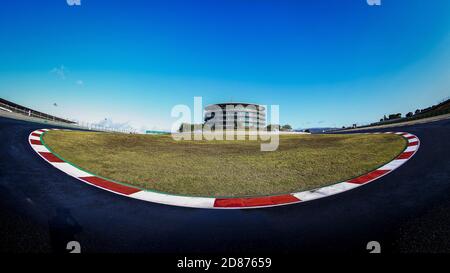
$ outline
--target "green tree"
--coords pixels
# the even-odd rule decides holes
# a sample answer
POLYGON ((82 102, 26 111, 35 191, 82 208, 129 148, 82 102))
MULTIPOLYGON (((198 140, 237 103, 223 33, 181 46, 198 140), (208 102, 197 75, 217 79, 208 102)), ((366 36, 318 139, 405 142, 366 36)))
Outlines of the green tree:
POLYGON ((292 129, 291 125, 287 124, 286 124, 281 127, 281 131, 288 131, 292 130, 292 129))
POLYGON ((401 113, 396 113, 398 114, 391 114, 389 115, 389 119, 394 119, 401 118, 401 113))
POLYGON ((270 124, 266 126, 266 129, 267 131, 278 130, 280 129, 280 125, 276 124, 270 124))
POLYGON ((192 131, 192 127, 194 126, 189 123, 182 123, 179 128, 178 131, 179 132, 187 132, 192 131))

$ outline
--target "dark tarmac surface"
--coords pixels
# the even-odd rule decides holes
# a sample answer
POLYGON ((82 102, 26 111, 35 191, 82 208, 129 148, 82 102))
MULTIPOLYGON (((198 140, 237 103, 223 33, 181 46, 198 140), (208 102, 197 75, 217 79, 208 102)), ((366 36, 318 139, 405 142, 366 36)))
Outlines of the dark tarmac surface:
POLYGON ((0 145, 2 153, 0 161, 0 252, 65 252, 66 243, 73 240, 79 241, 84 252, 192 253, 367 253, 366 243, 374 240, 381 243, 382 253, 417 252, 450 252, 450 120, 404 127, 381 129, 376 131, 403 131, 412 133, 420 137, 421 145, 415 156, 394 172, 362 187, 333 196, 309 202, 272 208, 248 210, 211 210, 174 207, 141 201, 117 195, 83 183, 63 173, 40 158, 31 148, 27 141, 29 133, 36 129, 45 128, 45 125, 4 118, 0 118, 0 145))

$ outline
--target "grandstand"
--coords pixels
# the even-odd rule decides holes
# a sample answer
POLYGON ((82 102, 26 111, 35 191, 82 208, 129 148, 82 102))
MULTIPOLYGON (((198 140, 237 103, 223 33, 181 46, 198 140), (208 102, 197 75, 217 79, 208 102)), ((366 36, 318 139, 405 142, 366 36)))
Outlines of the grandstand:
POLYGON ((71 124, 75 124, 76 122, 61 118, 51 115, 38 111, 32 109, 12 102, 4 99, 0 97, 0 109, 1 111, 5 111, 11 113, 16 113, 31 117, 47 120, 51 121, 71 124))
POLYGON ((126 128, 128 129, 114 127, 115 126, 98 123, 94 123, 79 121, 73 121, 48 114, 20 105, 4 99, 0 97, 0 117, 4 117, 32 122, 47 124, 47 125, 62 126, 68 128, 88 130, 97 131, 109 132, 124 133, 138 133, 134 128, 126 128))

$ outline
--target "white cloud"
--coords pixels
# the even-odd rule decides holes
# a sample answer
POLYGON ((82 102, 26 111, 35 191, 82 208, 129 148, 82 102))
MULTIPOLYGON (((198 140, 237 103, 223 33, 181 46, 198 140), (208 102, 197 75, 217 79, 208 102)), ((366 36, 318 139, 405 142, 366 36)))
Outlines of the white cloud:
POLYGON ((60 67, 56 67, 51 70, 50 72, 58 76, 58 77, 62 79, 66 79, 66 73, 67 73, 66 69, 62 64, 60 67))
POLYGON ((76 84, 82 86, 80 85, 84 85, 84 82, 82 80, 78 80, 77 79, 76 84))

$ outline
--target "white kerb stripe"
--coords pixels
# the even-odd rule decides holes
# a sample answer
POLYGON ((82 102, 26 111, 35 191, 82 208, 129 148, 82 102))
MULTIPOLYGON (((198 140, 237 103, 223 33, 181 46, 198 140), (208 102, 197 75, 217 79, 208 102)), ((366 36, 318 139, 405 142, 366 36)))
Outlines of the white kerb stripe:
POLYGON ((147 191, 139 191, 141 192, 134 193, 128 196, 142 200, 159 203, 170 205, 191 207, 202 208, 213 208, 214 204, 215 198, 196 197, 178 196, 164 194, 147 191))
POLYGON ((31 145, 33 149, 37 152, 51 152, 43 145, 31 145))
POLYGON ((397 168, 407 161, 407 159, 398 159, 394 160, 377 169, 378 170, 393 170, 397 168))
POLYGON ((51 163, 53 166, 70 175, 76 177, 85 177, 92 176, 92 174, 90 174, 75 167, 67 163, 51 163))
POLYGON ((29 137, 30 141, 31 139, 34 140, 40 140, 40 137, 30 135, 29 137))
POLYGON ((416 151, 418 149, 418 145, 413 145, 415 146, 410 146, 405 149, 404 152, 409 152, 416 151))
POLYGON ((410 143, 418 141, 418 138, 411 138, 413 139, 408 139, 409 144, 410 143))
POLYGON ((39 134, 43 134, 43 132, 41 131, 34 131, 33 133, 41 135, 39 134))
POLYGON ((293 193, 293 197, 294 196, 302 201, 307 201, 323 197, 326 195, 317 192, 305 191, 303 192, 293 193))
POLYGON ((342 182, 337 184, 324 187, 317 190, 316 192, 321 193, 325 195, 330 195, 338 193, 352 189, 359 186, 359 184, 353 183, 342 182))

